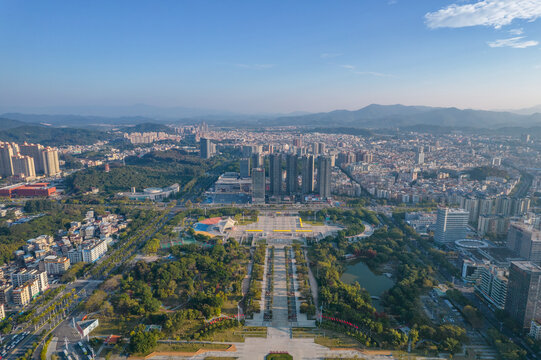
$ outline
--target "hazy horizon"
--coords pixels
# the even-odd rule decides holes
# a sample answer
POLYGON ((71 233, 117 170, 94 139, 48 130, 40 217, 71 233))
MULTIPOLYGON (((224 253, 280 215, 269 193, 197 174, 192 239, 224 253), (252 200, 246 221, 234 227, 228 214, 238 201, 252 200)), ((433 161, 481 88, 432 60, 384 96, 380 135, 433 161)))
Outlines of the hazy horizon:
POLYGON ((508 109, 508 108, 495 109, 463 108, 455 106, 433 106, 421 104, 411 104, 391 103, 387 104, 373 103, 351 108, 331 108, 327 110, 317 111, 309 111, 299 110, 287 112, 253 112, 229 111, 221 109, 201 108, 178 106, 158 106, 141 103, 129 105, 112 105, 108 106, 98 105, 86 105, 31 107, 16 107, 0 106, 0 114, 7 114, 48 115, 65 115, 84 116, 107 117, 152 117, 164 119, 170 118, 183 117, 187 118, 194 117, 215 117, 244 116, 248 117, 255 116, 267 117, 290 116, 304 115, 333 112, 334 111, 356 111, 371 106, 394 106, 417 107, 450 108, 455 108, 461 110, 473 110, 497 112, 505 112, 526 115, 541 113, 541 104, 523 108, 508 109))

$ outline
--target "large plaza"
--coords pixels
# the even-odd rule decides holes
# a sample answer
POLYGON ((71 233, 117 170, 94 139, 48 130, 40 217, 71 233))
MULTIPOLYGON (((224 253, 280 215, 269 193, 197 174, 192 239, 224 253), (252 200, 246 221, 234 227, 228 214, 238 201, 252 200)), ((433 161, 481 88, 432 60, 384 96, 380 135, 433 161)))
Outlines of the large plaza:
POLYGON ((260 213, 256 222, 245 225, 238 225, 231 231, 229 235, 237 239, 257 239, 259 238, 266 239, 268 243, 288 243, 292 240, 301 240, 307 238, 320 239, 338 232, 343 227, 324 223, 314 223, 304 222, 297 212, 286 211, 282 212, 278 211, 269 211, 260 213))

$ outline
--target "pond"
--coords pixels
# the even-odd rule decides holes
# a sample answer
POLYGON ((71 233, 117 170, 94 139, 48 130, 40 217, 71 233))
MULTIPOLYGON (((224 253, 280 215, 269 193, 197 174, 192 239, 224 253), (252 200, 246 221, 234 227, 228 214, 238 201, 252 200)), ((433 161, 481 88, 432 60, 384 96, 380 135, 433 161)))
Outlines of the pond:
MULTIPOLYGON (((366 264, 361 261, 357 262, 354 262, 347 265, 345 273, 341 276, 341 280, 346 283, 352 284, 356 281, 369 292, 371 296, 380 296, 387 290, 394 286, 393 280, 383 274, 379 275, 373 273, 366 264)), ((374 305, 379 312, 383 310, 378 300, 373 300, 374 305)))

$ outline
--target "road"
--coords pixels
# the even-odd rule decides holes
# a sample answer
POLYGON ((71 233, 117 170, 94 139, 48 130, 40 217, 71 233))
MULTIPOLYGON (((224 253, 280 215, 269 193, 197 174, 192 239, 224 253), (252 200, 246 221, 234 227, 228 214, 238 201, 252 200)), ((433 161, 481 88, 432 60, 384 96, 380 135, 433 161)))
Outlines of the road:
MULTIPOLYGON (((7 354, 6 358, 18 358, 24 355, 25 352, 31 347, 33 343, 38 341, 40 332, 47 327, 48 323, 46 323, 33 331, 29 331, 30 324, 25 330, 30 332, 18 345, 7 354)), ((77 293, 79 296, 79 302, 85 300, 94 290, 98 286, 101 281, 78 280, 67 287, 61 294, 65 294, 73 288, 81 288, 77 293)), ((72 311, 76 310, 76 306, 73 306, 72 311)), ((69 319, 69 313, 67 317, 69 319)))

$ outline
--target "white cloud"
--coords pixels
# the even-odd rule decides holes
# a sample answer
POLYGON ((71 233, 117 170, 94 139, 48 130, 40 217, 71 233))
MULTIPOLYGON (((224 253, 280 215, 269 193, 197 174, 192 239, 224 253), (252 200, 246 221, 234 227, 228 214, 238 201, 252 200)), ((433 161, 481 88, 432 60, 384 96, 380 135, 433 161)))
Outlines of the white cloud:
POLYGON ((475 26, 490 26, 496 28, 511 24, 515 19, 519 19, 533 21, 541 16, 541 1, 537 0, 484 0, 469 4, 460 5, 453 4, 434 12, 430 12, 425 15, 425 20, 428 27, 433 29, 445 27, 456 28, 475 26))
POLYGON ((325 59, 328 58, 334 58, 344 55, 341 53, 324 53, 320 54, 320 57, 325 59))
POLYGON ((496 40, 492 42, 488 42, 488 45, 493 48, 505 47, 520 48, 525 48, 533 46, 537 46, 539 43, 538 41, 530 40, 521 40, 525 38, 523 37, 512 37, 514 38, 502 39, 496 40))
POLYGON ((509 33, 512 35, 519 36, 517 35, 522 35, 524 32, 522 28, 515 28, 517 29, 513 29, 509 30, 509 33))
POLYGON ((389 74, 377 72, 367 71, 355 71, 352 73, 359 75, 369 75, 379 77, 390 77, 393 75, 389 74))
POLYGON ((276 65, 272 64, 236 64, 237 67, 242 68, 256 70, 262 70, 272 68, 276 65))
POLYGON ((363 71, 357 70, 356 66, 347 64, 340 65, 340 67, 341 67, 348 70, 354 74, 359 75, 367 75, 381 77, 388 77, 392 76, 391 74, 369 71, 363 71))

